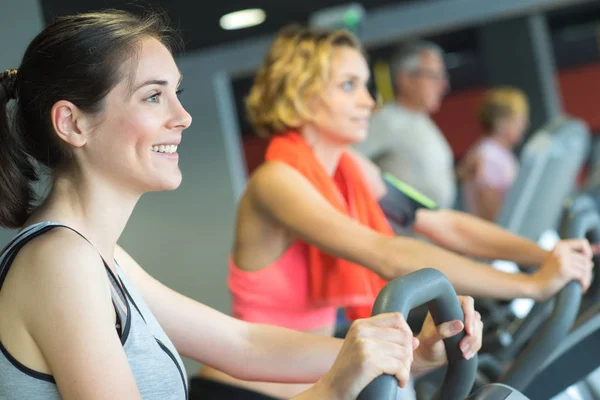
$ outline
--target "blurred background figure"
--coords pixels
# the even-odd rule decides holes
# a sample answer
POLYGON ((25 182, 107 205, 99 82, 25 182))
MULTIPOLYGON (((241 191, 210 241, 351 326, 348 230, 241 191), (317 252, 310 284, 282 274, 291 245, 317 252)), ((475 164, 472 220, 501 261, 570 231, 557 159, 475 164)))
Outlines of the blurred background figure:
POLYGON ((478 117, 483 133, 483 137, 472 145, 464 157, 458 170, 462 186, 466 211, 485 219, 495 221, 501 209, 505 195, 517 177, 518 169, 518 160, 514 153, 514 148, 521 142, 524 133, 528 126, 529 114, 529 105, 527 97, 523 91, 514 87, 496 87, 487 92, 480 107, 478 117))
POLYGON ((430 115, 439 109, 443 96, 447 93, 449 86, 442 49, 434 43, 426 41, 414 41, 402 45, 391 58, 390 69, 396 100, 387 104, 371 118, 368 138, 355 146, 358 150, 373 161, 382 169, 414 187, 433 200, 442 208, 452 208, 456 200, 456 182, 454 170, 454 158, 452 150, 446 139, 436 124, 431 120, 430 115))

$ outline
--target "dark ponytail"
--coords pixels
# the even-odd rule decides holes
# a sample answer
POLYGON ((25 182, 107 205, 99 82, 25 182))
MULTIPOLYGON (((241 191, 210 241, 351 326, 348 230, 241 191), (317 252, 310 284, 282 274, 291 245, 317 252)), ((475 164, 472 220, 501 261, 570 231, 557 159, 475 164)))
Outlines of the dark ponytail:
POLYGON ((9 110, 9 101, 16 100, 17 92, 17 70, 7 70, 0 74, 0 225, 9 228, 19 228, 24 224, 29 215, 34 197, 31 183, 37 180, 36 173, 23 144, 15 130, 11 110, 9 110))
POLYGON ((27 221, 34 206, 34 194, 31 183, 38 179, 34 165, 45 166, 52 173, 70 168, 73 160, 70 148, 58 138, 51 122, 51 108, 60 100, 69 101, 85 113, 96 114, 103 110, 105 97, 119 82, 131 75, 138 46, 144 38, 152 37, 160 41, 169 49, 181 43, 169 27, 164 13, 155 12, 138 15, 118 10, 108 10, 101 12, 78 14, 60 18, 35 37, 26 50, 18 70, 5 71, 0 78, 0 227, 19 228, 27 221))

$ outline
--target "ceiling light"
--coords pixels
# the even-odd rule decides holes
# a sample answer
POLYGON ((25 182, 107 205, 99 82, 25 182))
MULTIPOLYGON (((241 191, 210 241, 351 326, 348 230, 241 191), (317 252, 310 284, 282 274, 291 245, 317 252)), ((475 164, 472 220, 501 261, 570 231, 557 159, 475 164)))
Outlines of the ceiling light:
POLYGON ((221 17, 220 21, 220 25, 223 29, 228 30, 232 30, 246 28, 257 25, 261 24, 266 18, 265 12, 261 9, 247 9, 243 10, 234 12, 225 15, 221 17))

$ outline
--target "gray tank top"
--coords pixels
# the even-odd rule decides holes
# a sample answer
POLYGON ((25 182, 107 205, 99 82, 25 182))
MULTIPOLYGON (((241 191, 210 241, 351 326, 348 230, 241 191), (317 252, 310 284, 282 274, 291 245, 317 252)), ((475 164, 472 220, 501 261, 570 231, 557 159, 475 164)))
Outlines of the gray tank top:
MULTIPOLYGON (((135 288, 117 264, 117 276, 115 276, 105 263, 108 278, 113 288, 113 304, 117 313, 116 332, 120 338, 138 387, 144 400, 187 400, 187 381, 184 365, 173 345, 148 308, 139 292, 135 288), (124 310, 119 304, 125 304, 124 310)), ((61 400, 54 378, 50 375, 35 371, 23 365, 11 355, 0 341, 0 400, 61 400)), ((52 229, 59 227, 70 228, 56 223, 44 222, 29 227, 21 231, 0 253, 0 291, 10 267, 18 252, 27 242, 52 229)))

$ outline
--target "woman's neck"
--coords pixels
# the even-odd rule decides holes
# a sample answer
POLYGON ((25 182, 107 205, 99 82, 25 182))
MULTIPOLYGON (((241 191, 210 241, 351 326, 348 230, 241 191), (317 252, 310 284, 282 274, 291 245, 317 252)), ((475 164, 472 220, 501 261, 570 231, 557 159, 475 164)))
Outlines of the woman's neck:
POLYGON ((506 150, 510 150, 514 147, 512 143, 504 134, 500 133, 494 133, 489 136, 489 138, 497 143, 502 147, 508 149, 506 150))
POLYGON ((334 175, 338 165, 342 153, 347 150, 348 145, 340 142, 335 142, 330 140, 314 127, 310 125, 305 125, 299 132, 304 138, 310 147, 312 148, 315 155, 330 176, 334 175))
POLYGON ((27 223, 29 225, 39 222, 49 221, 61 223, 75 229, 88 239, 97 249, 108 263, 113 259, 115 247, 140 196, 123 190, 114 190, 117 188, 97 179, 79 179, 71 175, 59 175, 54 181, 51 193, 40 207, 36 210, 27 223))

